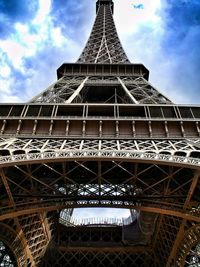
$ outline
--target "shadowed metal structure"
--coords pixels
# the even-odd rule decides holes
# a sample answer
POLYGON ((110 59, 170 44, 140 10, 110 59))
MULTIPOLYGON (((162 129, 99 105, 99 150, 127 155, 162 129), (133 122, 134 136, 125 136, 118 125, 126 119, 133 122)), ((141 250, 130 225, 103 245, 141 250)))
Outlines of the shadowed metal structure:
POLYGON ((200 106, 176 105, 149 83, 149 71, 141 64, 131 64, 128 59, 120 43, 113 20, 114 5, 112 0, 98 0, 96 4, 97 16, 89 39, 77 63, 64 63, 57 71, 58 80, 28 103, 20 104, 1 104, 0 111, 0 266, 40 266, 44 267, 57 266, 96 266, 195 267, 200 265, 200 106), (125 223, 117 223, 112 220, 77 225, 71 221, 73 208, 104 207, 130 209, 132 218, 125 223))

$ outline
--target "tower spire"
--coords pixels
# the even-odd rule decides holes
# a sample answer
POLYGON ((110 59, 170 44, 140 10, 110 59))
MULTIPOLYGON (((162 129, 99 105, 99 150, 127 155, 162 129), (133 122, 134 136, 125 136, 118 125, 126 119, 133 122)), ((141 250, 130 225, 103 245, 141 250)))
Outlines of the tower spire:
POLYGON ((172 104, 172 102, 166 97, 155 89, 148 81, 149 71, 141 64, 131 64, 124 51, 119 39, 113 17, 113 11, 114 5, 112 0, 98 0, 96 3, 97 13, 93 28, 87 43, 77 62, 73 64, 63 64, 57 71, 58 77, 58 81, 30 101, 33 102, 62 103, 118 103, 149 104, 172 104), (70 72, 73 76, 75 72, 79 75, 78 79, 71 76, 70 72), (123 77, 128 73, 132 73, 133 77, 123 77), (98 85, 102 83, 104 79, 104 87, 98 85), (112 86, 110 86, 110 82, 112 79, 112 86), (113 77, 108 78, 109 74, 113 77), (98 71, 100 67, 102 71, 98 71))
POLYGON ((120 42, 112 15, 113 15, 114 5, 112 0, 98 0, 96 4, 96 8, 97 14, 96 18, 91 34, 85 47, 81 55, 78 60, 79 63, 130 63, 128 59, 120 42))

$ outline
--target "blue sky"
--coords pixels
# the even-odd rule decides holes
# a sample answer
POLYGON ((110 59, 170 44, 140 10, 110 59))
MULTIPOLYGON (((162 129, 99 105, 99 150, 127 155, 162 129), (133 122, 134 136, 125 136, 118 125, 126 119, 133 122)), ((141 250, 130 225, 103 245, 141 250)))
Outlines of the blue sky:
MULTIPOLYGON (((43 90, 56 80, 56 69, 64 62, 73 62, 77 60, 88 38, 95 16, 95 0, 0 0, 0 102, 26 102, 43 90)), ((150 81, 157 89, 165 94, 175 103, 200 104, 200 0, 115 0, 115 9, 114 16, 119 35, 124 48, 132 63, 143 63, 150 71, 150 81)), ((110 216, 110 211, 103 209, 97 212, 99 216, 110 216)), ((88 217, 93 216, 92 210, 84 210, 81 216, 88 217)), ((116 210, 111 216, 119 214, 126 217, 129 213, 116 210)))
MULTIPOLYGON (((56 80, 56 69, 64 62, 74 62, 79 56, 89 35, 95 16, 95 0, 0 0, 0 102, 21 102, 28 101, 35 95, 56 80)), ((200 0, 115 0, 115 12, 114 16, 119 35, 124 48, 132 63, 143 62, 150 71, 150 82, 157 88, 164 93, 176 103, 200 103, 200 96, 199 92, 200 82, 200 0)))

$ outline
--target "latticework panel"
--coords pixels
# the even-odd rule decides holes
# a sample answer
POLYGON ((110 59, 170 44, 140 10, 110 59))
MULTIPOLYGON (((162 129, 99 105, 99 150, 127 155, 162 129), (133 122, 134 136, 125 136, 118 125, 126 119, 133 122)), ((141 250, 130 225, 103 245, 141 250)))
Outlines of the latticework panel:
POLYGON ((84 266, 93 267, 95 266, 100 267, 114 267, 118 266, 123 267, 127 266, 134 267, 148 267, 150 266, 155 267, 159 266, 154 263, 151 253, 145 252, 135 252, 130 249, 114 249, 110 248, 104 249, 100 249, 96 248, 92 249, 70 248, 69 249, 62 247, 58 248, 52 248, 50 252, 45 257, 42 267, 52 267, 50 266, 59 267, 63 266, 76 267, 80 267, 84 266))
MULTIPOLYGON (((81 161, 80 158, 74 161, 63 161, 46 162, 30 165, 16 165, 5 169, 5 175, 2 175, 3 180, 7 179, 13 197, 20 210, 25 205, 27 209, 31 200, 31 205, 35 205, 39 201, 38 205, 55 205, 56 202, 61 205, 65 199, 70 201, 66 208, 70 208, 73 206, 98 205, 117 206, 130 205, 138 207, 138 201, 146 206, 150 206, 160 208, 172 209, 174 212, 181 211, 193 180, 199 177, 193 170, 181 167, 172 167, 163 165, 140 163, 141 164, 126 161, 126 157, 120 161, 111 160, 113 161, 99 161, 89 160, 81 161), (164 200, 164 204, 160 204, 160 199, 164 200), (26 201, 22 201, 24 197, 26 201), (173 202, 176 198, 176 203, 173 202)), ((2 183, 1 185, 1 194, 2 198, 6 198, 6 191, 2 183)), ((6 209, 1 209, 1 214, 7 213, 6 209)), ((188 211, 192 208, 187 206, 188 211)))
POLYGON ((200 242, 200 224, 197 224, 193 223, 189 229, 187 229, 187 225, 185 228, 186 230, 179 244, 177 251, 175 266, 178 267, 183 267, 181 266, 188 267, 198 267, 200 262, 200 248, 199 250, 200 242))
MULTIPOLYGON (((64 76, 53 84, 48 87, 45 91, 41 93, 37 96, 33 98, 31 102, 50 103, 62 103, 66 101, 70 98, 70 97, 77 89, 81 85, 85 78, 84 76, 64 76)), ((81 103, 82 101, 77 96, 76 100, 81 103)))
POLYGON ((182 219, 171 216, 163 216, 161 220, 162 220, 161 224, 159 229, 157 229, 158 233, 155 246, 155 252, 154 252, 159 260, 160 264, 160 267, 162 266, 166 266, 166 264, 170 255, 170 253, 173 247, 173 245, 176 239, 177 234, 179 230, 182 219))
POLYGON ((81 150, 94 149, 113 150, 113 151, 117 150, 138 151, 163 151, 168 152, 172 154, 176 152, 190 152, 195 151, 197 152, 199 148, 195 146, 195 142, 193 145, 189 140, 181 139, 183 140, 108 140, 104 139, 98 140, 91 140, 87 139, 83 140, 79 139, 74 140, 66 139, 25 139, 13 138, 11 139, 1 138, 0 147, 1 150, 9 150, 13 153, 18 150, 30 151, 36 149, 41 152, 49 149, 54 150, 69 150, 83 149, 81 150))
POLYGON ((38 266, 45 252, 52 237, 53 232, 55 227, 55 214, 48 213, 48 215, 40 214, 33 214, 26 216, 21 216, 16 219, 12 220, 4 220, 0 225, 0 241, 3 241, 10 249, 14 255, 13 261, 14 265, 20 267, 33 267, 38 266))
POLYGON ((168 104, 172 103, 167 97, 162 94, 156 89, 143 77, 121 77, 120 79, 122 84, 127 90, 133 96, 135 100, 135 103, 144 104, 159 104, 157 103, 164 104, 168 104))
POLYGON ((40 262, 45 252, 49 242, 51 239, 51 233, 53 229, 54 225, 53 226, 54 223, 50 217, 48 222, 48 219, 44 214, 30 214, 32 215, 19 217, 19 222, 20 224, 28 245, 31 252, 31 254, 34 260, 36 265, 40 262))
POLYGON ((31 102, 48 103, 67 103, 65 104, 74 103, 104 103, 127 104, 171 104, 172 102, 166 97, 156 89, 141 75, 140 77, 136 76, 128 77, 112 75, 108 76, 104 76, 100 75, 96 76, 84 76, 86 75, 78 76, 67 76, 65 75, 56 82, 50 86, 43 92, 37 96, 33 98, 31 102))
MULTIPOLYGON (((12 261, 15 266, 24 267, 30 266, 29 264, 30 262, 25 252, 23 241, 20 237, 20 233, 19 235, 16 231, 16 226, 14 220, 6 220, 2 223, 0 223, 0 241, 2 241, 7 246, 8 246, 11 251, 11 252, 13 255, 12 261)), ((10 266, 8 261, 8 265, 4 265, 5 261, 1 266, 10 266)), ((2 253, 0 250, 0 261, 1 259, 2 253)))
POLYGON ((67 227, 63 225, 59 224, 58 231, 58 235, 56 239, 56 242, 57 246, 68 247, 102 247, 111 247, 122 246, 123 244, 123 237, 122 232, 123 230, 121 226, 105 225, 104 226, 100 225, 74 226, 69 226, 67 227))
POLYGON ((129 152, 154 153, 158 155, 168 155, 187 158, 188 157, 195 158, 199 159, 200 155, 199 145, 197 145, 197 140, 181 139, 173 140, 150 140, 146 139, 142 140, 109 140, 105 139, 97 140, 92 140, 88 139, 82 140, 77 138, 76 140, 64 139, 32 139, 24 138, 26 139, 14 138, 0 138, 0 151, 1 159, 3 162, 3 157, 24 154, 39 153, 53 151, 59 152, 69 151, 73 152, 78 151, 105 151, 115 151, 119 152, 121 151, 125 152, 125 151, 129 152))
MULTIPOLYGON (((157 257, 159 262, 167 261, 179 230, 182 219, 199 221, 198 198, 200 197, 195 193, 198 188, 199 171, 179 166, 164 165, 153 163, 132 162, 125 156, 124 160, 97 160, 97 158, 92 160, 81 160, 80 158, 76 160, 64 159, 52 162, 45 161, 35 164, 19 164, 5 168, 1 173, 2 184, 0 184, 2 207, 0 210, 0 219, 10 218, 20 215, 18 221, 33 259, 38 264, 43 256, 51 238, 51 231, 48 220, 38 214, 49 210, 53 211, 81 207, 117 207, 137 210, 139 213, 136 223, 131 232, 135 233, 130 240, 130 237, 125 239, 131 246, 144 245, 150 248, 153 241, 154 233, 157 234, 155 249, 155 263, 157 257), (14 206, 10 206, 5 202, 9 196, 14 206), (158 214, 162 214, 163 218, 159 227, 158 214)), ((122 262, 134 266, 149 266, 148 257, 145 258, 140 250, 140 252, 128 254, 127 260, 125 256, 118 260, 123 267, 122 262)), ((69 266, 73 265, 76 258, 70 258, 75 254, 80 259, 82 254, 82 250, 79 251, 76 246, 75 252, 65 251, 63 256, 61 262, 58 261, 55 266, 59 266, 65 260, 69 266)), ((114 266, 108 255, 101 252, 96 253, 92 256, 91 252, 88 252, 90 256, 86 261, 94 256, 94 260, 88 262, 89 266, 102 258, 102 266, 106 265, 114 266)), ((101 237, 107 239, 109 236, 109 232, 101 237)), ((77 263, 83 265, 84 261, 77 263)), ((56 218, 56 213, 51 215, 56 218)), ((62 242, 68 242, 62 238, 62 242)))

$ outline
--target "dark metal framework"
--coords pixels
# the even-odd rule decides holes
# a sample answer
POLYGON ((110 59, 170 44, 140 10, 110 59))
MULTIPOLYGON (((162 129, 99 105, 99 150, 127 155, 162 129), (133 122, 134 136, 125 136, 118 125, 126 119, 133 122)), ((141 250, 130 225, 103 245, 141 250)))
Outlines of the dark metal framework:
POLYGON ((200 106, 176 105, 148 82, 149 72, 142 64, 131 64, 128 59, 120 43, 112 17, 114 6, 112 0, 97 0, 97 16, 89 39, 77 63, 70 64, 65 63, 57 70, 58 80, 27 104, 1 104, 0 112, 0 238, 13 259, 14 265, 19 267, 50 266, 113 266, 196 267, 199 263, 200 221, 200 106), (138 215, 127 225, 87 225, 77 226, 69 222, 73 209, 79 207, 102 207, 123 208, 131 210, 133 216, 138 215))

